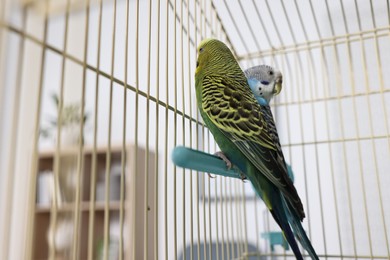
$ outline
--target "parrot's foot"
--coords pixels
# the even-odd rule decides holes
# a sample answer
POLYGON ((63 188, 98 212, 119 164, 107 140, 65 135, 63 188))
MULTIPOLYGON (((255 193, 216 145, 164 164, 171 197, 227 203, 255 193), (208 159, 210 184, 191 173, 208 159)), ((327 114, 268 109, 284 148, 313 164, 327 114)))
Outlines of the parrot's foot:
POLYGON ((232 164, 228 158, 227 158, 223 152, 219 151, 214 154, 215 155, 222 159, 226 164, 228 170, 230 170, 232 168, 232 164))
POLYGON ((211 178, 215 178, 215 176, 213 176, 209 173, 207 173, 210 179, 211 178))
POLYGON ((233 167, 236 171, 237 172, 239 173, 240 178, 244 183, 246 179, 247 181, 247 177, 239 168, 234 165, 233 166, 233 167))
POLYGON ((245 174, 240 171, 240 173, 239 171, 240 176, 241 179, 244 183, 246 179, 247 181, 247 178, 245 174))
MULTIPOLYGON (((232 169, 233 167, 237 172, 238 170, 241 180, 243 181, 247 180, 247 176, 240 170, 234 165, 231 162, 225 155, 223 152, 219 151, 214 154, 215 155, 222 159, 226 164, 228 170, 232 169)), ((209 176, 210 177, 211 177, 210 173, 209 176)))

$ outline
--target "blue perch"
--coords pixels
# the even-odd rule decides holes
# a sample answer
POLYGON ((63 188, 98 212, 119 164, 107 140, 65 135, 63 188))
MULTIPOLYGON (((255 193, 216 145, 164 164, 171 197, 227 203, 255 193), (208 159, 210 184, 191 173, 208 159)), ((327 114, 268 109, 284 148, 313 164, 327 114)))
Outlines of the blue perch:
POLYGON ((211 173, 228 177, 234 178, 241 179, 240 173, 238 169, 234 166, 229 170, 226 165, 226 164, 220 157, 203 152, 182 146, 178 146, 173 149, 172 154, 172 160, 174 164, 180 167, 198 171, 211 173))

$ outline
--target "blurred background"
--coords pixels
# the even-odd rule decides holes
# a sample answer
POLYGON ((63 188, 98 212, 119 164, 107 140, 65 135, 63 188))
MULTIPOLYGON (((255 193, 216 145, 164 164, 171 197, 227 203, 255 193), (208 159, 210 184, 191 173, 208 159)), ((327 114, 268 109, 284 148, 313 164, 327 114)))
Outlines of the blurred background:
POLYGON ((279 229, 249 183, 222 177, 211 179, 203 174, 175 167, 171 161, 171 151, 177 144, 212 153, 219 151, 212 136, 200 121, 195 102, 194 77, 196 62, 196 45, 206 37, 218 38, 230 47, 243 69, 262 64, 274 66, 283 73, 283 90, 271 103, 286 161, 292 166, 298 192, 304 204, 306 215, 303 225, 321 259, 390 259, 390 137, 389 133, 390 95, 390 1, 346 0, 334 1, 202 0, 0 0, 0 154, 0 259, 294 259, 292 252, 285 245, 279 229))

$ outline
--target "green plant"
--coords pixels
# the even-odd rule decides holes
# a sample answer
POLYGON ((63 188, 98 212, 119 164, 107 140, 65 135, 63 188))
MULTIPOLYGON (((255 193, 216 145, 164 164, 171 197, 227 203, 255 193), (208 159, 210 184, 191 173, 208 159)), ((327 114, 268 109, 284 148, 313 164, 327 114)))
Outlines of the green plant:
MULTIPOLYGON (((74 128, 79 126, 79 125, 83 120, 84 126, 89 118, 89 113, 87 112, 84 113, 83 117, 81 117, 81 104, 77 103, 65 105, 62 109, 61 118, 53 117, 48 117, 48 127, 42 128, 40 130, 41 135, 45 138, 51 137, 56 135, 56 132, 52 132, 57 129, 58 125, 62 128, 70 127, 74 128)), ((58 111, 60 107, 59 96, 55 93, 51 95, 51 98, 56 107, 57 111, 56 115, 58 115, 58 111)))

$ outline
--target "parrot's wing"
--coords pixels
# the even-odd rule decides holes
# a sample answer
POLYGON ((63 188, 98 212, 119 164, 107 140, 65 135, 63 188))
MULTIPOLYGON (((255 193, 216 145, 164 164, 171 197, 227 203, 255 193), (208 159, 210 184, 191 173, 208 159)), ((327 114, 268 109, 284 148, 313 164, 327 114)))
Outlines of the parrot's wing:
POLYGON ((294 206, 301 219, 305 217, 302 203, 296 190, 288 176, 282 151, 280 147, 275 125, 272 121, 268 123, 262 113, 262 107, 257 103, 246 82, 230 82, 225 79, 221 78, 207 76, 203 79, 202 100, 202 108, 210 119, 221 131, 227 138, 231 140, 256 168, 280 189, 294 206), (210 92, 214 93, 211 96, 210 92))

